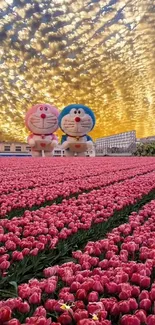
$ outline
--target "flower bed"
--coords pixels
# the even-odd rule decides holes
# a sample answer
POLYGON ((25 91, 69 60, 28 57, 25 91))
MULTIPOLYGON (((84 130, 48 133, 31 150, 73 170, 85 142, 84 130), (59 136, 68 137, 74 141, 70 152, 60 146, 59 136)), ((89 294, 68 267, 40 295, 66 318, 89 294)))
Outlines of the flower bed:
MULTIPOLYGON (((0 262, 0 269, 3 276, 8 272, 12 274, 13 278, 15 275, 18 283, 22 280, 28 277, 27 272, 27 267, 29 271, 29 279, 34 271, 40 272, 46 265, 52 264, 66 255, 67 251, 71 251, 76 245, 83 245, 89 240, 97 236, 102 236, 105 229, 110 228, 115 226, 115 221, 119 224, 124 221, 125 214, 133 209, 133 205, 140 201, 145 195, 145 199, 149 198, 148 193, 155 195, 155 173, 153 172, 145 175, 137 176, 133 179, 126 180, 123 182, 114 184, 99 190, 94 190, 87 194, 83 194, 79 195, 78 199, 72 198, 68 200, 63 200, 61 204, 51 206, 34 211, 26 211, 23 217, 18 218, 16 217, 11 220, 4 219, 0 220, 0 238, 1 244, 0 253, 3 259, 2 266, 0 262), (32 260, 36 256, 35 262, 32 260)), ((3 286, 6 279, 4 279, 3 286)))
POLYGON ((71 261, 60 266, 58 265, 44 269, 44 276, 41 280, 36 279, 32 279, 27 283, 19 285, 16 291, 18 294, 16 298, 11 298, 0 303, 0 318, 1 316, 1 309, 7 319, 11 318, 11 313, 15 320, 11 320, 6 324, 21 324, 16 320, 19 319, 27 324, 52 324, 104 325, 116 324, 125 325, 143 325, 141 324, 153 325, 155 320, 154 312, 155 304, 155 246, 154 242, 155 230, 155 200, 144 206, 142 210, 137 213, 134 212, 130 215, 128 224, 123 224, 108 234, 106 238, 95 242, 88 242, 83 251, 77 251, 73 252, 74 263, 71 261))
POLYGON ((60 182, 71 180, 113 172, 121 170, 136 168, 142 168, 148 166, 154 165, 154 159, 150 158, 143 158, 143 160, 133 157, 135 158, 124 159, 120 160, 119 158, 95 158, 91 158, 88 160, 80 159, 72 161, 65 158, 60 160, 56 158, 51 160, 50 158, 46 158, 43 160, 39 159, 36 161, 32 159, 26 158, 22 159, 22 164, 21 160, 15 159, 0 159, 1 172, 0 177, 0 194, 6 194, 14 192, 14 190, 18 190, 38 187, 44 185, 54 184, 60 182))
MULTIPOLYGON (((133 178, 137 175, 142 175, 154 171, 155 167, 155 163, 148 166, 142 166, 137 168, 127 169, 119 171, 107 172, 99 175, 79 178, 76 176, 74 180, 67 180, 62 183, 57 180, 56 184, 41 185, 32 189, 26 189, 15 191, 9 194, 2 194, 0 198, 0 216, 3 217, 7 214, 7 218, 11 218, 19 214, 21 215, 25 210, 30 208, 34 209, 34 210, 40 206, 53 204, 54 200, 58 203, 64 198, 73 195, 75 195, 84 191, 90 191, 95 188, 99 188, 113 183, 122 181, 129 178, 133 178)), ((50 179, 47 180, 50 182, 50 179)))
POLYGON ((2 170, 0 181, 2 212, 0 223, 0 298, 0 325, 109 325, 155 325, 155 246, 154 242, 155 232, 155 186, 154 159, 129 158, 51 159, 24 159, 0 159, 0 166, 2 170))
POLYGON ((102 159, 90 159, 89 162, 84 160, 75 160, 74 163, 68 160, 62 158, 61 160, 56 158, 51 160, 50 158, 46 158, 43 160, 39 159, 36 161, 27 158, 23 159, 21 165, 21 160, 13 159, 6 159, 2 158, 5 160, 0 159, 1 170, 0 181, 0 192, 5 194, 14 192, 16 190, 31 188, 35 188, 37 186, 46 185, 50 183, 53 184, 56 182, 62 182, 66 180, 73 180, 79 178, 93 176, 108 172, 110 172, 125 169, 131 169, 135 167, 142 167, 154 164, 154 160, 148 160, 141 162, 137 158, 133 158, 125 161, 120 162, 117 158, 113 160, 109 159, 103 160, 104 163, 102 165, 102 159), (9 164, 11 160, 11 165, 9 164))

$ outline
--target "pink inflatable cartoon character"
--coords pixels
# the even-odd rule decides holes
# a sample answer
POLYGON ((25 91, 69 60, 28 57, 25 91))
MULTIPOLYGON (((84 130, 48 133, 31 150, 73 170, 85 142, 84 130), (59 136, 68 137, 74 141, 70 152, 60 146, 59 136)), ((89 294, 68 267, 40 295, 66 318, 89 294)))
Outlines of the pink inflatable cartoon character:
POLYGON ((31 149, 31 153, 33 157, 41 157, 42 155, 42 151, 44 151, 44 155, 50 157, 48 156, 52 156, 52 152, 55 146, 56 147, 58 143, 58 138, 52 133, 55 132, 58 128, 58 119, 59 113, 58 109, 54 106, 49 104, 37 104, 28 110, 28 111, 25 118, 25 122, 27 127, 32 133, 29 135, 28 140, 28 144, 30 145, 31 149))

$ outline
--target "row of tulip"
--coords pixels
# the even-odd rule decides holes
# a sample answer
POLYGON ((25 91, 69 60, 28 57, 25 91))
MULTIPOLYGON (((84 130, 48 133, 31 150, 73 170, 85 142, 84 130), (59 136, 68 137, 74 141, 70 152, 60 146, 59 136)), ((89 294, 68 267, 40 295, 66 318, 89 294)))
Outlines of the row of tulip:
MULTIPOLYGON (((0 187, 1 193, 6 193, 13 192, 15 188, 16 190, 30 188, 50 183, 52 184, 55 182, 61 182, 67 179, 74 179, 91 175, 99 174, 104 172, 109 172, 112 170, 117 170, 123 168, 133 168, 135 164, 140 167, 142 163, 136 159, 135 162, 125 162, 125 166, 122 164, 118 164, 114 159, 114 162, 110 161, 109 162, 104 160, 103 166, 98 159, 94 160, 90 159, 89 163, 85 161, 70 161, 62 158, 61 160, 55 159, 51 161, 48 157, 43 160, 38 159, 34 165, 34 160, 24 158, 21 165, 21 161, 11 159, 12 165, 9 165, 10 159, 6 160, 3 167, 2 160, 0 161, 1 167, 2 172, 0 176, 0 187), (72 172, 69 171, 72 170, 72 172)), ((149 165, 153 163, 153 161, 148 161, 149 165)), ((144 162, 143 164, 148 165, 144 162)))
POLYGON ((120 170, 131 169, 135 167, 140 168, 145 166, 149 166, 154 165, 154 160, 146 158, 145 157, 143 161, 139 158, 130 158, 125 160, 121 160, 117 158, 110 159, 100 158, 101 159, 96 158, 95 161, 92 157, 87 161, 82 158, 74 161, 66 158, 61 160, 58 158, 50 160, 48 157, 41 161, 40 158, 36 161, 25 158, 21 161, 16 159, 0 160, 1 171, 0 180, 0 194, 6 194, 14 192, 14 190, 18 190, 32 188, 50 184, 61 183, 67 180, 71 180, 108 173, 113 172, 120 170))
POLYGON ((74 261, 50 267, 44 269, 44 276, 40 279, 34 278, 18 286, 16 292, 18 296, 0 302, 0 324, 13 325, 27 324, 32 325, 112 325, 116 324, 123 325, 155 325, 155 276, 154 272, 155 268, 155 245, 154 241, 155 231, 155 199, 144 206, 138 213, 134 212, 129 216, 129 222, 113 229, 104 239, 93 242, 88 242, 83 251, 74 251, 72 254, 74 261))
POLYGON ((32 206, 38 207, 43 205, 47 205, 52 204, 54 200, 58 200, 59 203, 63 198, 75 195, 84 191, 89 191, 95 188, 99 188, 105 186, 131 178, 135 177, 137 175, 142 175, 150 172, 155 169, 155 163, 148 166, 142 166, 137 168, 127 169, 119 171, 112 171, 108 173, 104 173, 99 175, 79 178, 72 180, 67 180, 62 183, 58 182, 55 184, 50 184, 44 185, 30 189, 17 190, 9 194, 2 194, 0 198, 0 216, 3 217, 7 214, 7 218, 11 218, 18 214, 23 214, 24 210, 34 207, 32 206))
POLYGON ((21 218, 15 217, 11 220, 6 219, 0 219, 0 240, 1 244, 0 251, 0 270, 3 277, 4 275, 4 282, 1 281, 1 286, 12 276, 17 278, 17 282, 20 282, 25 276, 30 278, 36 268, 40 271, 45 266, 66 254, 69 247, 73 248, 74 244, 79 245, 96 235, 97 230, 101 236, 105 227, 114 227, 114 220, 116 219, 117 224, 122 222, 121 216, 124 209, 128 208, 133 209, 133 204, 135 204, 145 196, 147 200, 149 193, 155 190, 155 173, 152 172, 145 175, 137 176, 135 178, 126 180, 123 182, 114 184, 99 190, 94 190, 87 194, 83 193, 77 198, 72 198, 68 200, 64 199, 60 205, 54 205, 34 211, 27 210, 21 218), (35 262, 32 258, 36 256, 35 262), (27 266, 29 271, 27 275, 27 266))

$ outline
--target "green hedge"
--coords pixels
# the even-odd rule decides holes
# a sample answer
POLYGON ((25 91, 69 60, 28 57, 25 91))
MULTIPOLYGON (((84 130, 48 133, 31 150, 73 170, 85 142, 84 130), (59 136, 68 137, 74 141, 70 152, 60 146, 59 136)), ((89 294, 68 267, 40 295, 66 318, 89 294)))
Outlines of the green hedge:
POLYGON ((144 143, 137 144, 137 148, 135 154, 135 156, 155 156, 155 141, 154 143, 152 142, 153 143, 148 143, 142 144, 144 143))

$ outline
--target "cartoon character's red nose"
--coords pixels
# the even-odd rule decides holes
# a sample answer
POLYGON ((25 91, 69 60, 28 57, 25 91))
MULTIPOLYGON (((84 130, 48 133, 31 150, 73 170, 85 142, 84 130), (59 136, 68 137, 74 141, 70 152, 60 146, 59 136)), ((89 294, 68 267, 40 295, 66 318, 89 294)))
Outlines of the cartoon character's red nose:
POLYGON ((80 117, 76 117, 75 120, 76 122, 80 122, 81 118, 80 120, 80 117))
POLYGON ((41 116, 41 118, 44 118, 42 119, 46 118, 46 114, 42 113, 41 116))

